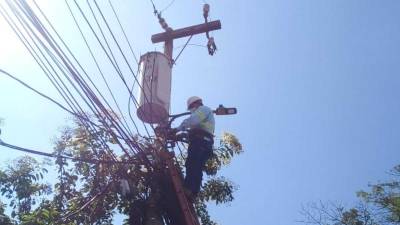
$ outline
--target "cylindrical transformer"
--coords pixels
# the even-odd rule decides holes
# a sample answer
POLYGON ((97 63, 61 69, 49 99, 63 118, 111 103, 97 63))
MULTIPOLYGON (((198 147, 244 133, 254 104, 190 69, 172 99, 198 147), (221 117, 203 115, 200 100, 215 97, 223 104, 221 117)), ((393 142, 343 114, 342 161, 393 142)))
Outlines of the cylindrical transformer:
POLYGON ((163 53, 157 52, 149 52, 141 56, 139 68, 139 80, 140 84, 139 91, 139 106, 137 110, 137 115, 140 120, 147 123, 159 123, 167 119, 169 114, 171 91, 171 70, 172 68, 169 60, 163 53))

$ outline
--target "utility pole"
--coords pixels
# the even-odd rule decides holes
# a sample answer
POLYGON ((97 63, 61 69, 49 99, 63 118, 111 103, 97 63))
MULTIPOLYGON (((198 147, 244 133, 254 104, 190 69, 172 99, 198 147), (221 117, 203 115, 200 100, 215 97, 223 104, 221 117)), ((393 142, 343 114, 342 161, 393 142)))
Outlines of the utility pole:
MULTIPOLYGON (((158 194, 161 187, 155 187, 147 201, 145 225, 160 225, 164 224, 159 211, 157 205, 161 204, 161 199, 168 200, 166 204, 170 205, 163 214, 170 214, 169 216, 173 221, 166 222, 167 224, 182 225, 200 225, 197 214, 194 208, 192 200, 188 199, 184 191, 182 181, 182 173, 179 166, 174 159, 174 153, 169 151, 168 133, 174 117, 169 114, 172 67, 174 63, 173 52, 173 43, 175 39, 186 37, 191 37, 195 35, 205 33, 208 40, 207 46, 209 54, 213 55, 216 49, 215 41, 209 34, 210 31, 221 29, 221 22, 218 20, 208 22, 209 4, 204 4, 203 11, 204 23, 186 27, 175 30, 169 27, 164 18, 158 13, 153 3, 154 10, 161 26, 166 32, 154 34, 151 38, 152 43, 157 43, 164 42, 164 56, 157 58, 157 55, 162 55, 162 53, 152 52, 148 53, 141 57, 142 79, 143 87, 140 103, 138 110, 138 117, 145 122, 158 124, 156 131, 159 146, 157 147, 158 157, 162 165, 159 178, 159 183, 165 183, 163 195, 158 194), (161 132, 157 132, 157 128, 161 128, 161 132), (169 196, 166 192, 170 192, 169 196)), ((227 109, 220 106, 220 110, 215 113, 222 116, 225 113, 221 111, 227 109)))

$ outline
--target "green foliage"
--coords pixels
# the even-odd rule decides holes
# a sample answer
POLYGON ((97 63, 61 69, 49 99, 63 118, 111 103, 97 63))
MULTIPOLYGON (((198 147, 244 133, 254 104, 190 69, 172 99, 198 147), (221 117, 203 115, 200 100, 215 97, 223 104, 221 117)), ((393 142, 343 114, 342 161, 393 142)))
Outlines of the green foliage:
POLYGON ((234 200, 233 193, 236 189, 232 182, 224 177, 219 177, 217 178, 213 178, 209 180, 203 185, 203 189, 199 196, 201 200, 205 201, 206 202, 211 201, 215 201, 216 203, 217 204, 230 202, 234 200))
MULTIPOLYGON (((41 164, 31 157, 24 157, 15 161, 4 170, 0 170, 0 193, 10 201, 9 206, 12 210, 11 217, 15 218, 18 225, 31 225, 58 224, 62 225, 83 224, 103 225, 112 224, 113 215, 117 210, 129 217, 124 224, 144 224, 146 203, 150 196, 154 197, 158 190, 163 190, 163 183, 156 170, 146 168, 140 161, 133 161, 129 164, 101 163, 94 164, 78 161, 69 161, 60 157, 55 160, 55 167, 58 173, 58 178, 52 189, 44 181, 44 176, 47 172, 41 164), (130 190, 129 194, 122 195, 120 180, 126 180, 129 185, 130 190)), ((234 199, 233 194, 236 189, 235 185, 225 177, 216 177, 217 172, 224 166, 229 164, 234 156, 242 152, 242 146, 234 135, 225 133, 220 140, 220 144, 215 150, 215 154, 207 164, 205 170, 210 177, 204 182, 204 186, 196 201, 196 208, 203 225, 217 225, 210 218, 205 203, 213 201, 217 204, 227 203, 234 199)), ((84 159, 110 161, 114 159, 114 153, 106 150, 103 140, 107 140, 107 145, 111 146, 116 142, 104 128, 94 135, 89 132, 86 127, 77 120, 74 127, 65 128, 55 142, 54 153, 84 159)), ((150 154, 156 149, 156 143, 134 136, 136 142, 150 154)), ((121 155, 119 160, 127 160, 127 155, 121 155)), ((181 170, 185 160, 181 157, 181 170)), ((7 216, 9 225, 14 223, 7 216)), ((160 168, 160 172, 165 172, 165 168, 160 168)), ((153 163, 159 163, 159 160, 152 160, 153 163)), ((0 207, 0 220, 3 212, 0 207)))
POLYGON ((14 224, 9 216, 5 214, 5 206, 1 201, 0 204, 0 224, 3 225, 14 225, 14 224))
POLYGON ((385 220, 396 224, 400 224, 400 164, 392 169, 391 174, 395 178, 393 181, 375 184, 373 185, 369 185, 371 189, 369 192, 361 191, 357 192, 357 194, 361 199, 370 204, 381 210, 379 210, 382 216, 383 215, 385 220))
POLYGON ((207 162, 205 168, 205 172, 209 175, 215 175, 221 168, 223 166, 230 164, 231 161, 234 156, 239 154, 243 152, 242 147, 242 146, 238 140, 233 134, 227 133, 223 133, 223 134, 218 147, 214 149, 214 153, 212 157, 207 162))
POLYGON ((197 213, 201 220, 201 224, 206 225, 217 225, 217 223, 211 220, 211 219, 208 212, 207 207, 207 206, 204 201, 197 201, 195 204, 195 208, 197 213))
POLYGON ((50 186, 41 182, 44 173, 48 171, 34 159, 27 156, 26 157, 22 157, 16 160, 3 171, 0 171, 0 190, 1 195, 11 200, 9 206, 12 208, 11 217, 21 219, 22 215, 31 212, 32 207, 36 205, 37 197, 50 194, 51 190, 50 186))
POLYGON ((228 203, 234 200, 233 192, 238 188, 228 179, 224 177, 217 177, 216 174, 220 171, 222 167, 230 164, 233 157, 243 152, 242 146, 238 139, 232 134, 228 133, 223 133, 218 147, 214 149, 214 153, 212 157, 207 161, 204 169, 209 178, 204 184, 202 190, 201 190, 197 199, 196 209, 199 216, 203 225, 214 225, 218 224, 211 220, 206 207, 207 202, 213 201, 217 204, 228 203))
POLYGON ((320 203, 320 204, 313 203, 303 208, 301 212, 305 218, 302 222, 307 224, 340 225, 396 225, 400 224, 400 165, 392 169, 391 174, 394 178, 391 182, 386 182, 370 185, 370 191, 361 191, 357 192, 357 196, 360 198, 361 202, 354 207, 347 210, 342 206, 330 203, 324 204, 320 203))

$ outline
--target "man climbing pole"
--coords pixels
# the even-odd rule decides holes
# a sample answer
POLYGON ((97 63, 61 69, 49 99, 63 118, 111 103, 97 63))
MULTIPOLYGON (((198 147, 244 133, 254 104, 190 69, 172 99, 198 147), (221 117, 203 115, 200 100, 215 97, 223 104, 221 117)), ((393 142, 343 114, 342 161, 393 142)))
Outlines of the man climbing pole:
POLYGON ((213 110, 208 107, 203 105, 202 99, 194 95, 187 100, 187 108, 191 113, 190 117, 184 120, 178 127, 174 129, 174 133, 181 131, 188 131, 189 137, 188 156, 185 164, 186 170, 186 174, 184 182, 185 191, 188 197, 192 199, 197 195, 200 190, 203 175, 202 172, 206 162, 212 155, 213 151, 213 138, 215 123, 213 110))

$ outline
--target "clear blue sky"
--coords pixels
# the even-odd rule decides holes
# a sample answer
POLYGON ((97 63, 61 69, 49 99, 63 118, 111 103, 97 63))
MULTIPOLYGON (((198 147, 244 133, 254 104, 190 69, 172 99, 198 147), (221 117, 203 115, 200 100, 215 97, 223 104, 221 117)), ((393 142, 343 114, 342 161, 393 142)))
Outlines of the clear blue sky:
MULTIPOLYGON (((184 111, 186 97, 193 95, 202 96, 206 104, 215 108, 219 103, 238 107, 240 114, 230 117, 217 117, 217 135, 224 131, 229 131, 237 135, 243 144, 245 151, 222 174, 235 181, 239 187, 235 201, 228 206, 213 208, 211 213, 218 222, 227 225, 258 224, 275 225, 289 225, 301 218, 298 212, 302 204, 312 201, 339 201, 349 205, 355 201, 355 191, 366 188, 367 183, 387 179, 385 172, 399 163, 400 129, 400 43, 400 1, 338 1, 246 1, 210 0, 212 18, 222 20, 222 30, 213 33, 219 49, 215 57, 208 56, 205 48, 189 46, 183 53, 173 71, 172 112, 176 113, 184 111)), ((5 141, 32 148, 51 150, 51 138, 57 134, 57 129, 65 124, 66 114, 55 106, 5 77, 0 75, 0 117, 6 119, 1 138, 5 141)), ((0 67, 16 75, 51 96, 57 95, 36 65, 0 18, 0 67)), ((144 53, 156 49, 161 50, 163 46, 150 44, 150 35, 162 31, 153 15, 150 1, 135 1, 121 0, 114 3, 137 53, 144 53)), ((86 56, 63 1, 44 1, 38 1, 77 54, 84 60, 86 56)), ((171 27, 177 28, 202 22, 202 1, 189 1, 177 0, 163 15, 171 27)), ((1 147, 0 159, 4 161, 19 155, 1 147)), ((206 44, 205 36, 194 37, 191 43, 206 44)), ((161 8, 168 4, 168 0, 155 0, 156 5, 161 8)), ((86 63, 88 69, 95 71, 92 63, 86 63)), ((182 45, 185 40, 179 40, 174 46, 182 45)))

